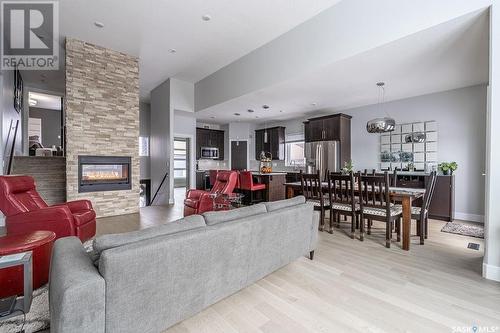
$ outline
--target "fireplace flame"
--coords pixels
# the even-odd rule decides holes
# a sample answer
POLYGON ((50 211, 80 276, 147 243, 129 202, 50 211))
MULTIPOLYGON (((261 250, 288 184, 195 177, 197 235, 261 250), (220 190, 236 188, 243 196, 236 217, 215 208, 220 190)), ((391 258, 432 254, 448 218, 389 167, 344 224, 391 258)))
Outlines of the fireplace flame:
POLYGON ((92 171, 94 172, 89 172, 82 176, 83 180, 108 180, 120 179, 124 178, 119 172, 115 171, 92 171))

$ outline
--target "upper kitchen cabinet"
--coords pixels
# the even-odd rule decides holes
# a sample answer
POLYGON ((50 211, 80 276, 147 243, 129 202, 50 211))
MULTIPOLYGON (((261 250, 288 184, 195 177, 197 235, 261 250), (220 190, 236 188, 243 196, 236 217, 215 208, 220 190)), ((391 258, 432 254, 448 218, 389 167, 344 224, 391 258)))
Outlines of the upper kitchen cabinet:
POLYGON ((339 141, 347 135, 350 139, 350 121, 352 117, 344 114, 337 114, 333 115, 309 119, 308 121, 304 122, 305 128, 305 142, 324 141, 330 141, 332 140, 339 141))
POLYGON ((261 152, 271 153, 273 160, 285 160, 285 127, 272 127, 274 128, 261 129, 255 131, 255 159, 259 160, 261 152), (267 141, 266 138, 266 131, 267 133, 267 141))
POLYGON ((310 119, 304 123, 305 142, 326 141, 340 141, 340 165, 343 166, 345 162, 349 162, 351 159, 351 116, 342 113, 333 115, 314 118, 310 119))
POLYGON ((201 128, 196 128, 196 159, 202 159, 201 152, 202 148, 217 148, 219 156, 218 160, 224 160, 224 130, 217 130, 201 128))

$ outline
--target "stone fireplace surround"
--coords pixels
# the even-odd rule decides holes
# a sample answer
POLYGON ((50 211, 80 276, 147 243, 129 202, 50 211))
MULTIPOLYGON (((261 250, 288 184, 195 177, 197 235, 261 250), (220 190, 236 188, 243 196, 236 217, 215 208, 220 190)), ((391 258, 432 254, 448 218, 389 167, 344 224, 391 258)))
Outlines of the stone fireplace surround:
POLYGON ((98 217, 126 214, 139 212, 139 163, 138 148, 139 126, 139 73, 138 58, 68 37, 66 43, 66 97, 65 101, 66 119, 66 146, 67 200, 88 199, 92 202, 98 217), (79 192, 78 166, 78 157, 83 155, 100 156, 131 157, 131 188, 127 190, 115 190, 95 192, 79 192))

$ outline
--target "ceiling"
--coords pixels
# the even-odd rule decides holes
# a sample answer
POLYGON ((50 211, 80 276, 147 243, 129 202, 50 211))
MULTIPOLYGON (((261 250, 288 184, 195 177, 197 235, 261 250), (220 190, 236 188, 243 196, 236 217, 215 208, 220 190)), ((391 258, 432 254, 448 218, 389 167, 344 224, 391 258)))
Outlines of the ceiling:
POLYGON ((287 82, 260 90, 198 112, 196 117, 206 122, 223 123, 239 121, 263 122, 265 118, 275 120, 297 118, 324 110, 332 111, 377 103, 378 97, 378 89, 374 83, 385 80, 386 86, 386 101, 395 100, 484 83, 488 82, 488 61, 489 27, 487 11, 480 11, 460 17, 371 50, 332 64, 287 82), (262 110, 263 103, 272 106, 267 110, 262 110), (254 109, 254 113, 248 113, 246 109, 254 109), (238 112, 242 116, 234 116, 238 112))
MULTIPOLYGON (((62 46, 65 37, 72 37, 137 56, 140 60, 140 94, 142 100, 148 100, 151 90, 170 77, 194 83, 270 41, 335 4, 341 0, 209 0, 140 0, 60 0, 60 32, 62 46), (94 25, 95 21, 103 23, 105 27, 99 28, 94 25), (212 18, 208 21, 203 20, 202 16, 208 14, 212 18), (171 53, 170 49, 175 49, 176 53, 171 53)), ((64 70, 48 72, 28 71, 25 81, 36 87, 44 87, 53 91, 64 91, 64 70)))
POLYGON ((29 92, 29 98, 30 102, 33 101, 31 100, 36 101, 36 105, 31 106, 29 107, 33 107, 52 110, 61 111, 62 107, 61 106, 61 96, 58 96, 41 93, 35 92, 29 92))

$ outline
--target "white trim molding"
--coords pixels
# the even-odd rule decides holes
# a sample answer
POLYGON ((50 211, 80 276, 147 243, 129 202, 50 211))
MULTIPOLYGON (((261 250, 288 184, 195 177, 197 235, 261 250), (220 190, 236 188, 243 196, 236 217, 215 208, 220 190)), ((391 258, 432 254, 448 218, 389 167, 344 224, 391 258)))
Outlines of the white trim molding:
POLYGON ((484 223, 484 215, 474 214, 458 212, 455 212, 455 219, 460 220, 475 222, 484 223))
POLYGON ((500 282, 500 267, 491 265, 484 263, 483 264, 483 277, 487 279, 496 281, 500 282))

